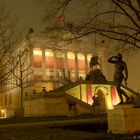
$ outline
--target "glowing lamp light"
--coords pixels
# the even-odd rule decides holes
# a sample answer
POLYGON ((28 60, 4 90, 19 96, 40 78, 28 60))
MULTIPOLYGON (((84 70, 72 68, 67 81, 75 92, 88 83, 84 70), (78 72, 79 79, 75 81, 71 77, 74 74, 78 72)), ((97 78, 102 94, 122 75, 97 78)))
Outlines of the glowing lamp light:
POLYGON ((45 56, 54 56, 53 51, 49 50, 46 50, 45 52, 45 56))
POLYGON ((1 116, 2 118, 6 117, 5 114, 6 116, 5 111, 5 109, 1 109, 0 112, 1 112, 1 116))
POLYGON ((41 56, 42 55, 42 51, 38 49, 39 50, 34 50, 33 53, 35 55, 41 56))
POLYGON ((3 108, 1 111, 2 114, 6 112, 5 111, 3 108))
POLYGON ((68 58, 71 59, 75 59, 75 56, 73 52, 68 52, 68 58))
POLYGON ((81 60, 85 60, 85 58, 83 54, 82 53, 78 53, 78 59, 81 60))

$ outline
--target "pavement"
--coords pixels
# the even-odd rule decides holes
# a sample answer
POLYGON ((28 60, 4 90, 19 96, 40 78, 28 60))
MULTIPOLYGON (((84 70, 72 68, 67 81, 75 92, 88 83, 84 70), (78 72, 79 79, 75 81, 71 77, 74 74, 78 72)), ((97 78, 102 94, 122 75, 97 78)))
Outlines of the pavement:
POLYGON ((103 123, 107 123, 107 118, 106 114, 98 114, 96 115, 82 115, 70 117, 64 116, 43 116, 27 117, 16 117, 10 118, 0 119, 0 128, 10 127, 21 126, 29 126, 33 125, 31 126, 40 125, 44 125, 48 127, 57 127, 73 125, 95 124, 100 123, 100 124, 103 123))
POLYGON ((140 135, 138 134, 129 135, 125 134, 115 134, 107 133, 107 115, 105 114, 98 114, 94 115, 84 115, 72 117, 62 116, 52 116, 50 117, 46 116, 26 117, 9 118, 5 119, 0 119, 0 140, 138 140, 140 139, 140 135))

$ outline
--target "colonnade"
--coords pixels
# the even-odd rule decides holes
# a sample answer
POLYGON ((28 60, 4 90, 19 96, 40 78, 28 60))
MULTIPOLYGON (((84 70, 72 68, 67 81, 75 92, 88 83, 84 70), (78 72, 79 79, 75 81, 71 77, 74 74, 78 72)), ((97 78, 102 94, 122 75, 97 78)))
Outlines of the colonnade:
MULTIPOLYGON (((72 52, 74 56, 74 60, 73 58, 75 64, 74 75, 74 77, 75 81, 79 79, 81 76, 84 79, 89 70, 89 65, 90 59, 93 55, 92 53, 86 52, 81 52, 65 50, 56 50, 45 48, 40 48, 41 54, 42 54, 41 57, 42 69, 41 67, 42 71, 42 80, 45 81, 49 79, 45 78, 49 75, 46 74, 46 69, 49 69, 46 66, 46 50, 50 50, 53 54, 53 61, 54 59, 53 66, 53 80, 57 80, 58 77, 57 72, 58 74, 57 59, 58 59, 57 56, 57 51, 61 51, 62 55, 63 53, 64 66, 63 71, 64 69, 64 73, 67 78, 72 78, 70 77, 69 76, 69 72, 70 70, 68 66, 68 58, 69 60, 68 53, 71 52, 72 52), (83 62, 84 66, 83 66, 84 68, 85 69, 80 71, 79 66, 80 68, 79 64, 79 60, 80 58, 79 53, 83 58, 81 60, 85 61, 83 62)), ((99 56, 100 59, 99 59, 101 66, 102 64, 102 58, 103 57, 99 56)), ((33 50, 34 51, 36 48, 33 49, 33 50)))

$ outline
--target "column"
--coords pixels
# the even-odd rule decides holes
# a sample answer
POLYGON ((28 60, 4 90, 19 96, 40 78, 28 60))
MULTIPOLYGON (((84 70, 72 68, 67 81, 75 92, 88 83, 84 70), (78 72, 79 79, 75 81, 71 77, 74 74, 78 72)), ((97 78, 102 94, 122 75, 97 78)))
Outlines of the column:
POLYGON ((44 48, 40 49, 42 50, 42 80, 45 81, 46 79, 46 67, 45 54, 45 49, 44 48))
POLYGON ((85 60, 85 75, 87 75, 88 71, 88 65, 87 54, 84 54, 85 60))
POLYGON ((54 56, 54 80, 57 80, 57 71, 56 58, 57 60, 56 56, 56 52, 57 51, 53 50, 54 56))
POLYGON ((78 63, 77 51, 76 53, 75 51, 75 76, 77 81, 79 78, 78 63))
POLYGON ((68 68, 67 59, 68 59, 67 55, 67 51, 65 51, 64 54, 64 78, 67 78, 68 76, 68 68))

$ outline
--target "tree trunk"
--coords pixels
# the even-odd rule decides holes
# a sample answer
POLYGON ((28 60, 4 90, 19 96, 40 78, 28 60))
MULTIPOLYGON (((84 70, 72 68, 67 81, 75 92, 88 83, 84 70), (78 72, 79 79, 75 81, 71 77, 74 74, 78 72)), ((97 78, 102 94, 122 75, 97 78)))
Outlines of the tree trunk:
POLYGON ((21 92, 20 105, 20 116, 24 116, 23 107, 23 87, 21 86, 20 88, 21 92))

